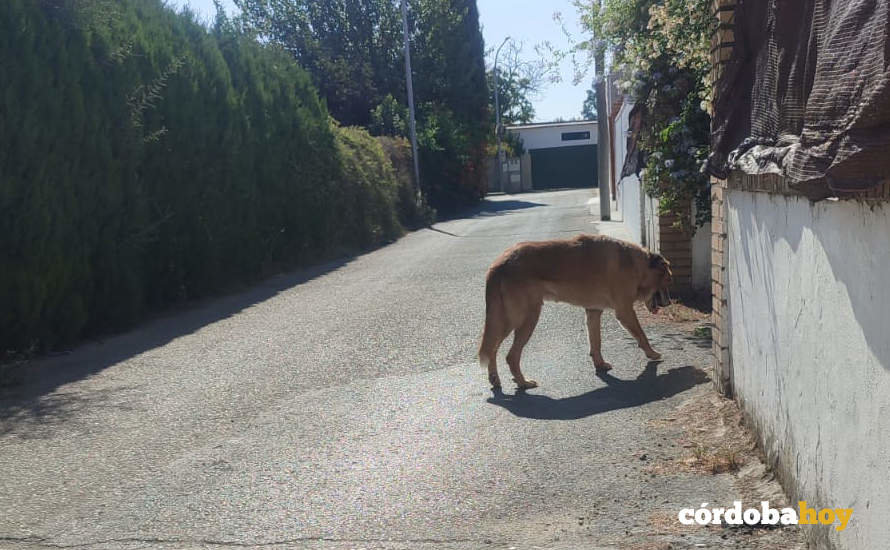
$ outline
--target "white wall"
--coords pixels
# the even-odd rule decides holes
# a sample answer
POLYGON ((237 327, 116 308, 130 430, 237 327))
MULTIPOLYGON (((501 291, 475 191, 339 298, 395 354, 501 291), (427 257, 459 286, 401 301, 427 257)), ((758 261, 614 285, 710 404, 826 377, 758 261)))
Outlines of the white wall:
MULTIPOLYGON (((616 203, 620 217, 635 243, 644 244, 643 202, 641 183, 637 175, 632 175, 619 179, 616 189, 616 203)), ((629 127, 629 115, 634 103, 625 100, 620 107, 613 126, 613 140, 615 152, 615 164, 614 171, 619 178, 627 157, 627 131, 629 127)))
POLYGON ((523 145, 526 150, 559 147, 566 147, 597 144, 597 124, 593 122, 581 122, 579 123, 559 123, 540 125, 514 126, 507 129, 511 133, 518 134, 523 141, 523 145), (561 135, 566 132, 590 132, 590 140, 577 140, 563 141, 561 135))
MULTIPOLYGON (((635 174, 620 180, 618 187, 618 204, 624 225, 636 243, 641 244, 653 251, 659 251, 659 230, 658 207, 657 201, 645 195, 642 189, 640 180, 635 174)), ((710 270, 710 251, 708 251, 707 259, 708 263, 707 269, 710 270)))
MULTIPOLYGON (((657 202, 645 195, 641 188, 641 182, 635 174, 620 180, 617 187, 616 203, 622 221, 635 242, 646 246, 651 250, 660 251, 659 241, 658 208, 657 202)), ((697 230, 692 239, 691 245, 692 257, 692 285, 695 290, 709 291, 711 282, 711 225, 707 224, 697 230)), ((627 157, 627 131, 629 127, 629 115, 634 103, 624 102, 615 118, 613 140, 615 147, 615 169, 619 174, 627 157)))
POLYGON ((527 150, 522 156, 520 160, 521 168, 521 190, 525 192, 533 190, 533 179, 531 161, 531 156, 527 150))
MULTIPOLYGON (((661 251, 658 240, 659 234, 658 207, 657 201, 643 195, 639 178, 635 174, 622 179, 618 184, 617 204, 623 222, 633 241, 644 245, 654 251, 661 251)), ((691 241, 692 263, 692 285, 694 289, 706 292, 710 291, 711 279, 711 224, 709 223, 697 229, 691 241)))
POLYGON ((521 166, 520 158, 514 157, 507 157, 501 165, 501 189, 506 193, 517 193, 522 191, 521 166))
POLYGON ((792 481, 793 496, 818 507, 854 507, 851 525, 842 534, 830 529, 804 527, 824 545, 828 542, 841 549, 876 549, 890 546, 890 284, 890 205, 869 207, 851 201, 810 203, 806 199, 728 190, 727 287, 729 291, 729 333, 734 389, 746 414, 753 420, 768 456, 786 481, 792 481))
POLYGON ((639 244, 643 244, 643 228, 641 194, 641 186, 639 178, 635 175, 631 175, 621 180, 618 185, 617 200, 618 206, 624 225, 632 237, 634 242, 639 244))
POLYGON ((631 220, 627 219, 625 212, 629 209, 633 210, 633 204, 639 211, 639 196, 635 201, 632 196, 637 189, 627 189, 634 184, 630 182, 623 186, 621 174, 627 155, 627 131, 629 123, 629 112, 632 105, 624 101, 621 106, 615 119, 612 138, 615 157, 615 164, 612 171, 612 176, 617 182, 615 195, 613 199, 618 216, 613 215, 612 219, 621 221, 634 237, 635 242, 640 243, 639 213, 630 212, 631 220))
POLYGON ((629 118, 630 113, 635 103, 625 100, 622 104, 615 119, 613 126, 613 133, 612 137, 615 154, 615 172, 619 179, 627 157, 627 133, 630 125, 629 118))

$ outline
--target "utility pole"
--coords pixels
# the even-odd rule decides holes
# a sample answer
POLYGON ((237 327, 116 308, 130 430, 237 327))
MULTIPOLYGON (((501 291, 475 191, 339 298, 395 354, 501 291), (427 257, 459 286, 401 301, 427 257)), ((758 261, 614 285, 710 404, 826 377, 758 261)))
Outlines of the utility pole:
POLYGON ((418 152, 416 132, 415 112, 412 73, 410 55, 410 47, 407 8, 407 0, 401 0, 402 25, 403 29, 405 66, 406 73, 407 91, 409 114, 409 128, 412 150, 413 164, 416 188, 416 196, 418 203, 421 199, 420 174, 419 169, 418 152))
POLYGON ((597 145, 598 182, 601 220, 608 222, 611 218, 610 176, 611 172, 610 138, 607 90, 607 76, 605 70, 605 43, 599 38, 595 46, 596 107, 598 136, 597 145))
POLYGON ((495 130, 497 147, 497 163, 498 189, 503 191, 502 163, 503 164, 501 145, 501 129, 498 82, 498 58, 501 48, 511 39, 508 35, 497 49, 494 61, 494 67, 493 71, 494 77, 496 121, 496 126, 495 130))

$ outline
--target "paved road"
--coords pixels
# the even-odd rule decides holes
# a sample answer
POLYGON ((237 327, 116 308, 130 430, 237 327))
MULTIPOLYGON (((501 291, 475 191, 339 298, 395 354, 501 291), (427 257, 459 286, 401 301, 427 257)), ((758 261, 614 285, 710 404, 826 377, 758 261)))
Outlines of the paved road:
POLYGON ((638 458, 641 449, 656 448, 650 421, 670 413, 689 391, 703 391, 708 351, 650 326, 651 339, 668 360, 651 367, 611 315, 605 316, 604 349, 615 376, 597 378, 587 355, 583 311, 566 306, 548 304, 524 358, 525 371, 542 385, 524 395, 493 395, 474 357, 482 320, 484 270, 497 254, 515 241, 606 230, 585 209, 588 191, 563 191, 492 198, 464 219, 441 223, 373 253, 270 280, 252 290, 151 322, 136 331, 34 365, 22 385, 3 395, 0 447, 0 547, 76 546, 90 548, 184 547, 259 544, 321 548, 623 547, 626 536, 647 532, 647 520, 655 506, 670 510, 733 497, 728 481, 695 481, 694 476, 650 476, 638 458))

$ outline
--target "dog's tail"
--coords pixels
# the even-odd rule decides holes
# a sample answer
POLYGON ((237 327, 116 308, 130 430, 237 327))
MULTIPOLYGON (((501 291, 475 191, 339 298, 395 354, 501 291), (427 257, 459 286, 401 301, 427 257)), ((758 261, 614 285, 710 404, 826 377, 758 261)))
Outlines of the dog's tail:
POLYGON ((487 369, 496 356, 499 347, 504 337, 504 332, 507 322, 507 313, 501 289, 501 278, 497 272, 493 270, 488 274, 486 281, 486 310, 484 326, 478 355, 481 368, 487 369))

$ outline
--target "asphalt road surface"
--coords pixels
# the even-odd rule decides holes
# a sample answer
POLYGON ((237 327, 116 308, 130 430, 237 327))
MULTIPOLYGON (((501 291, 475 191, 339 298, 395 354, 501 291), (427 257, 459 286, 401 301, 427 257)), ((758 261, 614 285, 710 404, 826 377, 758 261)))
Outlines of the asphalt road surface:
MULTIPOLYGON (((484 269, 503 249, 518 241, 615 230, 616 224, 598 223, 586 206, 590 191, 575 190, 493 197, 467 216, 413 233, 376 252, 268 280, 255 288, 154 320, 134 331, 32 364, 19 384, 0 393, 0 547, 110 548, 249 546, 325 548, 628 548, 627 541, 648 534, 653 509, 675 510, 709 501, 731 504, 734 489, 726 479, 686 475, 656 477, 644 471, 639 452, 669 443, 654 432, 650 421, 669 414, 689 392, 707 391, 708 349, 651 326, 646 330, 666 361, 651 365, 610 313, 604 316, 604 355, 616 367, 611 376, 597 377, 588 356, 583 310, 549 303, 524 356, 524 372, 542 387, 515 396, 505 364, 500 361, 506 394, 494 395, 474 357, 483 319, 484 269)), ((673 534, 675 549, 699 539, 673 534)))

